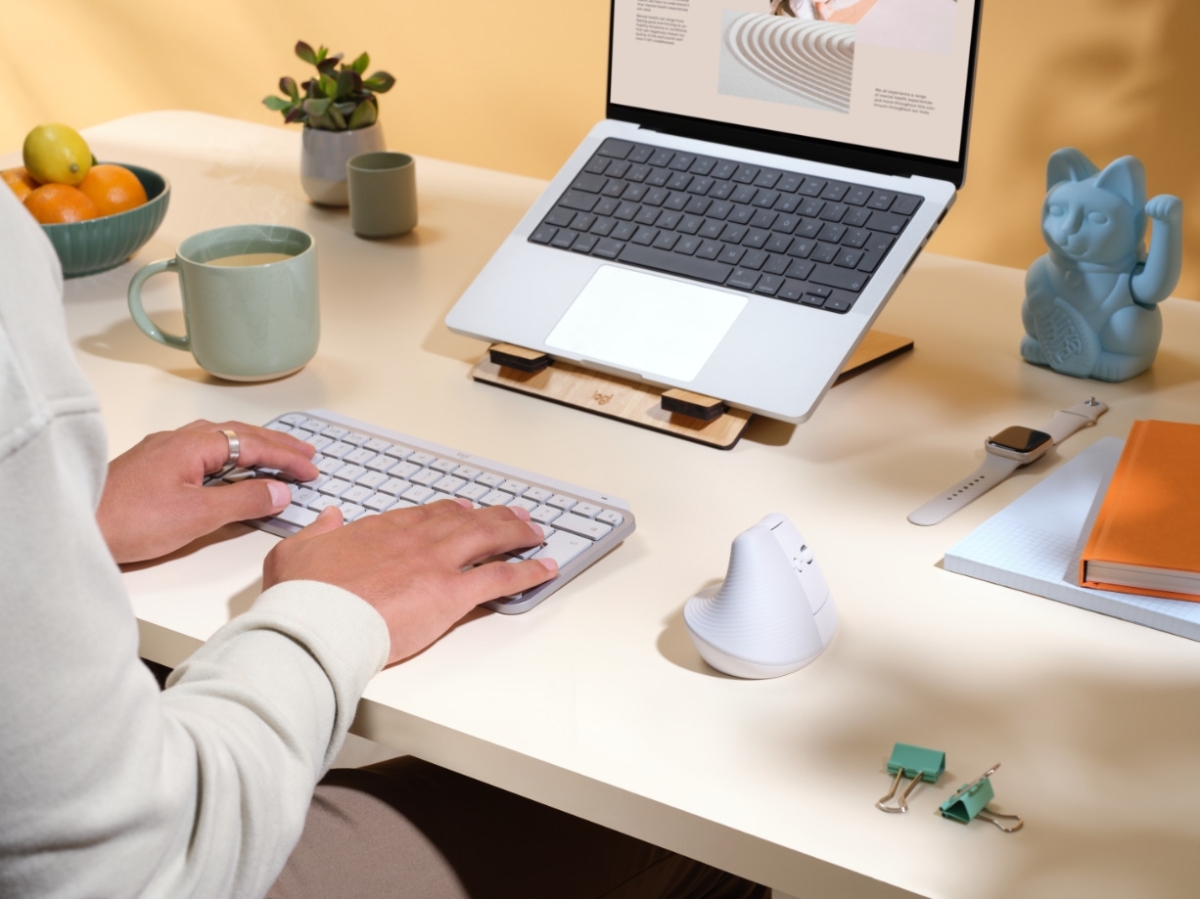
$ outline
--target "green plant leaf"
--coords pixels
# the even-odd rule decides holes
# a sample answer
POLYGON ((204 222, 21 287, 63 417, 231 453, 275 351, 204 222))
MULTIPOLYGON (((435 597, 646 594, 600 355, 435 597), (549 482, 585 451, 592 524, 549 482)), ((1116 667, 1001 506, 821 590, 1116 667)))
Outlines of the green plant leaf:
POLYGON ((332 100, 328 98, 320 98, 318 99, 308 99, 302 102, 302 107, 307 114, 312 118, 318 118, 324 115, 331 104, 332 100))
POLYGON ((369 64, 369 58, 368 53, 364 52, 352 62, 349 67, 360 75, 365 71, 369 64))
POLYGON ((320 77, 318 84, 318 92, 325 97, 332 98, 336 97, 337 91, 337 84, 335 79, 323 74, 320 77))
POLYGON ((328 75, 333 73, 337 69, 338 59, 330 57, 319 61, 317 65, 318 71, 323 75, 328 75))
POLYGON ((335 109, 345 117, 351 116, 357 105, 354 101, 350 100, 344 101, 334 101, 333 108, 335 109))
POLYGON ((297 105, 287 112, 284 118, 285 124, 305 121, 308 116, 301 105, 297 105))
POLYGON ((328 48, 322 45, 319 48, 316 54, 315 61, 318 64, 323 61, 326 57, 328 53, 328 48))
POLYGON ((287 76, 280 79, 279 85, 280 91, 289 96, 295 101, 298 97, 298 89, 295 80, 287 76))
POLYGON ((363 81, 363 87, 368 90, 377 93, 383 93, 391 89, 395 82, 395 77, 384 71, 377 71, 368 78, 363 81))
POLYGON ((356 129, 366 127, 374 123, 377 119, 377 107, 373 99, 359 104, 350 117, 348 123, 348 129, 356 129))
POLYGON ((287 109, 292 105, 289 101, 279 97, 272 95, 264 98, 262 102, 268 108, 274 111, 283 111, 287 109))
POLYGON ((297 56, 304 62, 315 65, 317 62, 317 57, 310 45, 303 41, 298 41, 294 49, 297 56))
POLYGON ((337 75, 336 86, 336 95, 339 99, 344 98, 360 90, 362 86, 362 80, 360 75, 352 69, 347 69, 343 68, 337 75))
POLYGON ((338 110, 336 106, 331 106, 326 114, 334 124, 334 129, 339 131, 346 130, 347 126, 346 120, 342 113, 338 110))

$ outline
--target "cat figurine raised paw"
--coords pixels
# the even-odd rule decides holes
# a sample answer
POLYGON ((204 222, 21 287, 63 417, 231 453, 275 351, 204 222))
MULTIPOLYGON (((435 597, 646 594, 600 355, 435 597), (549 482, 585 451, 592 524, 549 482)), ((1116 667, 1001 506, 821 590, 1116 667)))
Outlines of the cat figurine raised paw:
POLYGON ((1121 157, 1101 171, 1076 148, 1058 150, 1049 159, 1047 176, 1048 192, 1042 211, 1042 232, 1050 252, 1036 260, 1027 272, 1022 318, 1026 332, 1019 351, 1026 361, 1072 376, 1115 382, 1130 379, 1151 367, 1163 332, 1158 303, 1169 295, 1179 280, 1182 263, 1182 201, 1167 194, 1146 201, 1145 173, 1141 162, 1132 156, 1121 157), (1154 221, 1151 246, 1147 254, 1144 241, 1148 217, 1154 221))

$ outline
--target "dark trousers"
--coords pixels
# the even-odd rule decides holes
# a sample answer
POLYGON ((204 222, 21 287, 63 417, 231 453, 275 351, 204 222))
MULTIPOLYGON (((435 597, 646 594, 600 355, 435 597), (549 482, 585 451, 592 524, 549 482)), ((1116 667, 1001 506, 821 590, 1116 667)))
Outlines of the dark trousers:
POLYGON ((404 757, 360 769, 334 769, 317 787, 301 840, 267 899, 527 899, 667 899, 770 899, 770 890, 676 854, 411 757, 404 757))

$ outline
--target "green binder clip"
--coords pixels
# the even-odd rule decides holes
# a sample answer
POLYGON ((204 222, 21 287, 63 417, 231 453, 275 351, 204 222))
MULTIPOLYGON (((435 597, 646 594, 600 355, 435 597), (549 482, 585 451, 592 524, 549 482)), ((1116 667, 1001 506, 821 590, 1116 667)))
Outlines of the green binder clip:
POLYGON ((876 807, 882 811, 892 813, 903 813, 908 810, 907 799, 920 781, 935 782, 945 769, 945 752, 900 743, 896 743, 887 766, 888 773, 895 775, 889 792, 876 803, 876 807), (886 805, 895 795, 903 777, 912 778, 912 782, 901 795, 897 805, 886 805))
POLYGON ((974 781, 964 785, 940 806, 940 811, 943 816, 965 824, 977 817, 990 823, 1007 833, 1018 831, 1023 827, 1023 820, 1017 815, 1003 814, 987 808, 988 804, 994 799, 994 791, 989 778, 1000 767, 999 762, 974 781), (1000 819, 1017 822, 1012 825, 1003 824, 1000 819))

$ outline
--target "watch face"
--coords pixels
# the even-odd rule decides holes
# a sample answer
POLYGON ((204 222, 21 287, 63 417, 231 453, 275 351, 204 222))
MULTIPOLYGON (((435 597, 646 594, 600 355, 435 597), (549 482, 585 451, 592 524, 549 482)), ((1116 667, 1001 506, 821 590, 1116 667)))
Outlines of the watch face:
POLYGON ((1047 433, 1026 427, 1020 426, 1010 426, 988 439, 988 443, 1002 449, 1006 449, 1019 454, 1028 454, 1052 441, 1052 437, 1047 433))

